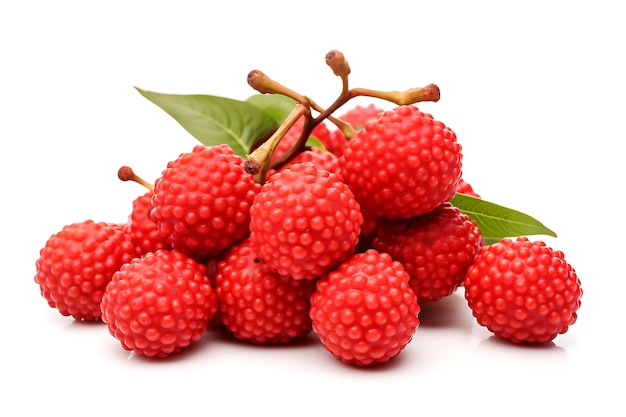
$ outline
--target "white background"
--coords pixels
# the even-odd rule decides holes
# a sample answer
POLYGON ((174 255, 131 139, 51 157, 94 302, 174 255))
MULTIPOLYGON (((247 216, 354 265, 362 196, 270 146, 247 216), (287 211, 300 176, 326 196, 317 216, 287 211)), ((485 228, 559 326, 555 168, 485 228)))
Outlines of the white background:
POLYGON ((0 346, 0 415, 41 415, 46 412, 70 416, 229 414, 318 415, 421 415, 425 413, 497 415, 623 415, 623 336, 624 258, 623 163, 625 82, 623 5, 607 1, 496 2, 482 1, 287 2, 92 1, 5 1, 0 8, 0 153, 2 217, 0 315, 2 334, 0 346), (484 198, 529 213, 557 232, 558 238, 536 237, 563 251, 582 281, 584 294, 578 322, 552 343, 534 348, 500 343, 475 323, 460 292, 425 309, 412 343, 388 366, 365 371, 345 366, 320 347, 313 335, 298 346, 264 348, 245 345, 212 333, 184 353, 165 361, 142 360, 122 350, 103 325, 77 323, 48 307, 33 279, 37 254, 49 236, 67 224, 88 219, 123 222, 129 214, 132 199, 144 191, 139 185, 117 180, 118 166, 129 165, 152 182, 168 162, 197 143, 171 117, 138 94, 134 86, 158 92, 211 94, 243 99, 254 93, 246 82, 246 73, 255 68, 323 105, 331 102, 340 89, 339 81, 324 64, 325 53, 333 48, 342 51, 350 61, 352 86, 398 91, 435 82, 442 90, 441 101, 418 106, 454 129, 464 150, 464 176, 484 198))

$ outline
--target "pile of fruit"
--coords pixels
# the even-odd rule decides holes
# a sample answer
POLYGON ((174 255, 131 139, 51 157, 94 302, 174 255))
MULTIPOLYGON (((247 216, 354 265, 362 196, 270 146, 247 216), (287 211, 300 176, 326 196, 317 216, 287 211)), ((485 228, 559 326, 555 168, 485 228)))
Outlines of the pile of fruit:
POLYGON ((119 179, 141 183, 147 190, 132 202, 132 210, 125 225, 89 220, 67 225, 46 242, 37 260, 35 280, 48 304, 73 320, 102 320, 124 349, 149 357, 166 357, 188 347, 212 328, 253 344, 287 344, 313 332, 331 354, 348 365, 365 366, 387 362, 402 352, 418 329, 421 305, 440 301, 462 287, 468 305, 479 324, 512 343, 544 343, 565 332, 576 320, 582 294, 579 278, 562 253, 526 236, 554 233, 530 216, 483 200, 462 177, 462 148, 453 129, 417 108, 415 103, 440 100, 440 89, 434 84, 397 93, 349 87, 350 66, 340 51, 330 51, 325 61, 342 83, 342 92, 327 109, 256 70, 249 73, 248 84, 258 92, 245 102, 216 96, 168 95, 139 90, 142 95, 168 112, 201 143, 169 162, 154 183, 147 182, 126 166, 118 170, 119 179), (386 111, 374 104, 343 109, 352 98, 360 96, 383 100, 394 106, 386 111))

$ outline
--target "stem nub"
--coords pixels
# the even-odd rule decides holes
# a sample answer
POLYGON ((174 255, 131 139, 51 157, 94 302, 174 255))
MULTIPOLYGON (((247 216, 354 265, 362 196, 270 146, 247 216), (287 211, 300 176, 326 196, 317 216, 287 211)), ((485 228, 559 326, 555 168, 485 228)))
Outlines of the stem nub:
POLYGON ((265 94, 280 94, 291 98, 299 103, 307 103, 307 99, 294 91, 273 80, 260 70, 253 70, 248 74, 247 81, 250 86, 260 93, 265 94))
POLYGON ((313 100, 294 91, 273 80, 260 70, 253 70, 249 72, 247 79, 249 85, 257 91, 263 94, 277 94, 286 96, 296 101, 297 105, 274 133, 263 143, 249 154, 244 165, 245 171, 255 176, 258 183, 265 182, 265 175, 269 168, 278 168, 306 148, 306 141, 314 128, 327 119, 336 125, 347 139, 357 133, 351 125, 333 117, 333 113, 351 99, 358 96, 365 96, 382 99, 400 105, 407 105, 425 101, 437 102, 440 98, 440 91, 438 85, 432 84, 403 91, 383 91, 361 88, 349 88, 348 77, 351 71, 349 64, 343 53, 337 50, 330 50, 325 57, 325 62, 342 81, 342 90, 338 97, 326 108, 317 105, 313 100), (300 117, 304 117, 304 123, 301 136, 297 142, 287 151, 271 162, 273 153, 281 139, 300 117), (319 113, 315 118, 311 113, 312 109, 319 113))
POLYGON ((346 77, 350 74, 351 70, 348 62, 343 53, 337 50, 330 50, 326 55, 325 59, 326 63, 333 71, 336 76, 342 77, 346 77))
POLYGON ((153 191, 154 185, 146 181, 137 175, 130 167, 126 166, 121 166, 118 171, 118 178, 123 181, 130 181, 135 182, 143 186, 149 190, 149 191, 153 191))

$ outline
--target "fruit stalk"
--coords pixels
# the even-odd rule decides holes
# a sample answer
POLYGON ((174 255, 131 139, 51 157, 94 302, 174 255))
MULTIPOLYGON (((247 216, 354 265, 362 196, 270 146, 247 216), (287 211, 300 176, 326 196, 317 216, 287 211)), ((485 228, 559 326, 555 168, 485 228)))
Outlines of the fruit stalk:
POLYGON ((131 167, 127 166, 121 166, 118 171, 118 178, 123 181, 132 181, 137 183, 143 186, 150 191, 153 191, 154 187, 153 185, 139 176, 133 171, 131 167))
MULTIPOLYGON (((255 175, 256 182, 264 183, 266 173, 270 166, 270 162, 274 151, 280 141, 286 133, 295 123, 299 118, 308 115, 303 133, 307 132, 307 123, 310 119, 310 108, 306 105, 299 102, 275 132, 260 146, 253 151, 247 158, 244 165, 244 169, 250 174, 255 175)), ((287 160, 302 150, 306 141, 299 146, 302 140, 299 140, 297 144, 293 147, 280 158, 282 160, 287 160)), ((308 132, 306 136, 308 139, 308 132)))
POLYGON ((280 94, 291 98, 299 103, 308 103, 308 101, 305 97, 275 81, 259 70, 253 70, 249 72, 247 79, 248 84, 254 89, 260 93, 265 94, 280 94))
POLYGON ((273 80, 260 70, 253 70, 249 72, 247 79, 249 85, 257 91, 263 94, 280 94, 295 100, 297 105, 286 119, 271 137, 249 155, 245 163, 245 170, 256 177, 256 182, 264 183, 266 172, 270 169, 278 169, 299 153, 306 149, 306 143, 311 133, 316 126, 328 119, 337 126, 348 139, 356 133, 350 125, 332 116, 333 113, 351 99, 358 96, 365 96, 382 99, 400 105, 406 105, 424 101, 438 101, 440 97, 440 90, 435 84, 414 88, 404 91, 383 91, 361 88, 349 89, 349 81, 350 67, 346 58, 340 51, 332 50, 326 54, 325 62, 342 81, 342 91, 335 101, 327 108, 323 108, 309 98, 298 93, 273 80), (300 117, 305 117, 301 136, 291 148, 270 164, 273 153, 281 139, 300 117), (315 118, 311 115, 311 108, 319 113, 315 118))
POLYGON ((363 88, 358 88, 350 89, 349 84, 348 77, 351 71, 348 62, 341 51, 333 50, 326 54, 326 64, 333 70, 334 74, 340 77, 342 81, 342 91, 338 98, 325 110, 321 108, 309 100, 313 108, 320 113, 314 120, 314 125, 325 119, 329 119, 343 131, 346 130, 347 138, 352 136, 353 132, 346 128, 345 124, 337 123, 338 119, 333 119, 331 115, 338 109, 351 99, 360 96, 364 96, 381 99, 387 101, 400 105, 407 105, 414 104, 418 102, 429 101, 437 102, 440 98, 440 90, 438 86, 434 84, 429 84, 423 87, 418 87, 403 91, 381 91, 363 88))
POLYGON ((408 105, 420 102, 427 101, 437 102, 440 98, 440 90, 438 86, 434 84, 429 84, 423 87, 412 88, 405 91, 381 91, 362 88, 357 88, 350 90, 350 99, 359 96, 364 96, 382 99, 399 105, 408 105))

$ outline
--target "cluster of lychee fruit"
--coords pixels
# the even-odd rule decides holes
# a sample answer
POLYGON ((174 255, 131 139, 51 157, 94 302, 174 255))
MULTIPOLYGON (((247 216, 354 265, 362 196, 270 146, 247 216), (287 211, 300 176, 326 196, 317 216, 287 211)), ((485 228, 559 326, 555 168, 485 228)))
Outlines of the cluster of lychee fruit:
POLYGON ((102 320, 124 349, 149 357, 168 357, 200 339, 210 327, 228 333, 237 339, 254 344, 287 344, 314 331, 323 347, 342 362, 362 366, 387 362, 405 348, 418 328, 421 304, 436 302, 464 286, 467 302, 478 322, 500 337, 519 343, 549 342, 575 322, 582 292, 578 277, 561 252, 521 236, 486 245, 478 225, 450 202, 457 192, 481 198, 462 177, 462 149, 453 130, 415 106, 418 101, 438 101, 440 91, 434 84, 400 93, 348 88, 349 66, 340 51, 330 51, 325 60, 344 85, 339 99, 326 109, 273 81, 260 71, 251 71, 247 81, 257 92, 288 95, 297 103, 273 136, 255 145, 246 158, 236 155, 227 144, 208 146, 201 143, 169 162, 152 185, 125 166, 118 170, 119 179, 140 182, 147 190, 134 201, 126 224, 86 221, 69 224, 48 239, 37 260, 35 281, 51 307, 77 320, 102 320), (356 95, 380 98, 396 105, 387 111, 374 105, 356 106, 336 117, 341 107, 356 95), (323 148, 306 145, 311 135, 319 140, 323 148))

